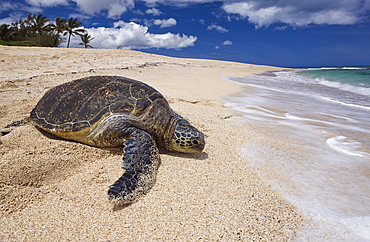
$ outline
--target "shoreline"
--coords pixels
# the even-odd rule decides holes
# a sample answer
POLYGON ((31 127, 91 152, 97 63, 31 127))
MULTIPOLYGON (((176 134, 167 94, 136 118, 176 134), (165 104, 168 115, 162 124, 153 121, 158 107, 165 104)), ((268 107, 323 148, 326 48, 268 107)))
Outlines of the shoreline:
MULTIPOLYGON (((339 86, 334 84, 340 81, 335 79, 337 72, 333 70, 333 79, 325 78, 330 76, 330 71, 324 71, 323 78, 326 82, 318 83, 314 77, 285 72, 277 72, 278 77, 254 76, 230 79, 247 85, 244 91, 226 98, 228 102, 224 105, 242 113, 238 117, 231 119, 250 123, 255 129, 261 142, 254 140, 241 148, 246 158, 266 181, 304 214, 306 221, 313 221, 306 224, 300 232, 300 239, 309 238, 319 240, 325 238, 329 239, 363 241, 369 239, 366 227, 368 221, 370 194, 368 189, 369 175, 363 172, 369 160, 369 131, 368 113, 365 109, 369 98, 357 92, 357 89, 344 90, 339 86), (268 140, 276 140, 274 146, 268 146, 268 140), (365 226, 357 226, 360 219, 365 226)), ((356 74, 352 72, 349 80, 345 85, 350 85, 356 74)), ((368 91, 367 86, 361 90, 368 91)))
POLYGON ((142 81, 154 87, 164 95, 173 109, 205 133, 207 143, 204 152, 199 154, 182 154, 165 151, 161 152, 162 163, 159 169, 158 180, 153 189, 139 201, 127 207, 115 210, 108 201, 106 193, 109 185, 123 173, 120 167, 121 148, 100 149, 73 142, 51 139, 43 135, 31 125, 23 126, 0 138, 0 151, 2 155, 0 184, 2 200, 0 206, 2 229, 0 239, 31 240, 35 238, 73 240, 140 240, 182 240, 254 240, 285 241, 294 237, 304 220, 297 210, 260 178, 254 169, 237 152, 245 140, 256 139, 258 135, 249 124, 225 120, 236 115, 236 112, 224 106, 225 101, 220 98, 240 91, 241 85, 222 78, 252 75, 285 69, 281 68, 211 60, 176 58, 123 50, 8 47, 0 46, 1 64, 0 94, 2 102, 0 110, 0 127, 26 117, 45 92, 52 87, 65 82, 92 75, 120 75, 142 81))

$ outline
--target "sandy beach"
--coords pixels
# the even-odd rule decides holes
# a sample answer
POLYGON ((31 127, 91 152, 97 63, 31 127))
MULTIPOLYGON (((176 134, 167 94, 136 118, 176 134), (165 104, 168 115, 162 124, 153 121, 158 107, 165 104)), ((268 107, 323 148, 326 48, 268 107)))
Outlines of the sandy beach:
MULTIPOLYGON (((152 86, 164 95, 174 110, 187 119, 204 133, 206 138, 206 147, 201 154, 183 154, 161 150, 162 162, 154 188, 137 202, 129 206, 117 208, 108 202, 107 188, 122 175, 121 162, 122 148, 98 148, 45 136, 31 124, 19 127, 8 133, 4 131, 0 139, 0 241, 155 241, 286 241, 294 237, 304 220, 297 210, 260 178, 248 162, 240 156, 238 150, 246 141, 251 142, 259 139, 258 130, 250 124, 227 120, 239 114, 223 106, 224 102, 221 98, 239 91, 242 85, 221 79, 225 77, 240 77, 274 71, 281 68, 211 60, 174 58, 124 50, 10 47, 0 46, 0 128, 26 117, 46 91, 57 85, 87 76, 100 75, 119 75, 142 81, 152 86)), ((274 146, 273 140, 265 145, 274 146)))

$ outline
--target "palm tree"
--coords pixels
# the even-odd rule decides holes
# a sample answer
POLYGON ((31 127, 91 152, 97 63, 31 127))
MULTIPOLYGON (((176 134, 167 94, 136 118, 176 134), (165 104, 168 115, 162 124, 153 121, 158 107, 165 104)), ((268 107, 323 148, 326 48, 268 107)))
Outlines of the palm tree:
POLYGON ((75 19, 71 17, 72 18, 69 18, 66 24, 66 31, 64 35, 68 34, 68 41, 67 48, 69 48, 70 42, 71 35, 72 36, 74 36, 74 34, 82 35, 80 34, 85 33, 85 30, 83 29, 75 29, 82 25, 82 23, 77 19, 75 19))
POLYGON ((10 36, 12 31, 10 25, 6 24, 2 24, 0 27, 0 39, 7 41, 9 40, 9 36, 10 36))
POLYGON ((56 32, 60 35, 61 34, 65 31, 66 31, 66 24, 67 20, 61 17, 57 17, 55 20, 55 24, 52 23, 50 26, 50 29, 55 31, 56 32))
POLYGON ((33 31, 38 33, 40 37, 44 31, 46 31, 50 30, 50 26, 48 23, 51 21, 41 14, 37 15, 37 17, 34 13, 33 15, 30 13, 27 18, 25 22, 29 25, 29 28, 33 31))
POLYGON ((31 34, 30 35, 30 30, 28 26, 27 25, 26 20, 20 19, 20 20, 13 23, 11 23, 11 30, 10 37, 12 41, 20 40, 24 40, 28 38, 31 34))
POLYGON ((58 45, 65 41, 64 40, 61 36, 66 30, 66 26, 67 20, 61 17, 57 17, 55 20, 55 25, 54 23, 50 23, 50 30, 54 31, 53 34, 54 34, 56 38, 54 42, 56 46, 60 46, 58 45))
POLYGON ((82 42, 78 44, 80 45, 84 45, 86 49, 87 48, 89 47, 94 48, 90 45, 89 44, 94 38, 87 33, 83 34, 85 35, 80 35, 81 39, 82 42))

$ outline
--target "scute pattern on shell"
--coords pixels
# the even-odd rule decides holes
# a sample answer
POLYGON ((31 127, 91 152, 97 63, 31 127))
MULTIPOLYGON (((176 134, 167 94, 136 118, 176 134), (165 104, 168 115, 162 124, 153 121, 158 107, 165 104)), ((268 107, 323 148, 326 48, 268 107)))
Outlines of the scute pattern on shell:
POLYGON ((111 113, 123 113, 130 116, 138 116, 143 113, 154 100, 164 97, 153 88, 141 82, 127 78, 115 76, 94 76, 80 79, 60 85, 49 90, 39 102, 35 108, 31 113, 31 118, 40 126, 47 130, 55 130, 59 132, 76 132, 89 127, 111 113))

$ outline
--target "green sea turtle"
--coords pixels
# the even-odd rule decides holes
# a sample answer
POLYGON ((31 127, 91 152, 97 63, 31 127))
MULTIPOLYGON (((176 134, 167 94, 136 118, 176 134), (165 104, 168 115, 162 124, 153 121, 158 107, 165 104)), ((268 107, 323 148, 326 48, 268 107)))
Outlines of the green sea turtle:
POLYGON ((112 147, 123 146, 123 159, 122 168, 125 170, 123 174, 108 190, 109 199, 117 205, 132 203, 152 188, 155 183, 160 160, 157 143, 172 151, 187 152, 201 152, 205 146, 204 135, 186 120, 172 110, 163 96, 153 88, 139 81, 117 76, 93 76, 72 81, 55 87, 46 92, 31 113, 30 118, 39 128, 62 138, 98 147, 112 147))

